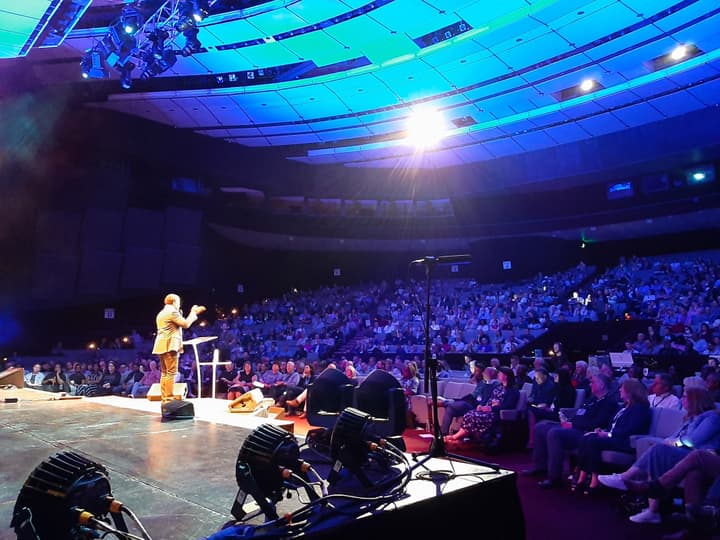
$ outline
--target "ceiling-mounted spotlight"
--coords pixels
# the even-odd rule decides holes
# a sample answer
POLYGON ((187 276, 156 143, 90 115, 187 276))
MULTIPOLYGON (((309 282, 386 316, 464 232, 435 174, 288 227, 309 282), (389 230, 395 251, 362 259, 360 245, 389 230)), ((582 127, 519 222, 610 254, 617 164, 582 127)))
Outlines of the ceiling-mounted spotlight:
POLYGON ((582 81, 579 87, 582 92, 589 92, 594 89, 596 85, 596 81, 590 78, 587 78, 582 81))
POLYGON ((127 90, 131 88, 132 84, 132 72, 135 68, 135 64, 129 61, 120 68, 120 79, 121 87, 127 90))
POLYGON ((193 27, 183 32, 185 40, 185 44, 181 51, 181 54, 186 57, 199 52, 202 48, 202 44, 197 37, 199 30, 193 27))
POLYGON ((412 145, 419 149, 429 148, 434 146, 446 135, 446 124, 443 115, 438 111, 432 108, 422 107, 413 111, 406 124, 406 139, 407 143, 412 145))
POLYGON ((123 8, 120 18, 120 26, 125 33, 129 35, 135 35, 141 27, 144 22, 144 17, 138 10, 131 6, 127 6, 123 8))
POLYGON ((209 12, 209 4, 208 0, 192 0, 192 15, 195 22, 200 22, 208 16, 209 12))
POLYGON ((83 56, 80 63, 82 76, 84 79, 91 78, 102 79, 108 77, 108 73, 105 67, 101 53, 96 49, 88 49, 83 56))
POLYGON ((688 48, 685 44, 681 44, 671 51, 670 56, 671 60, 678 61, 684 59, 688 54, 688 48))

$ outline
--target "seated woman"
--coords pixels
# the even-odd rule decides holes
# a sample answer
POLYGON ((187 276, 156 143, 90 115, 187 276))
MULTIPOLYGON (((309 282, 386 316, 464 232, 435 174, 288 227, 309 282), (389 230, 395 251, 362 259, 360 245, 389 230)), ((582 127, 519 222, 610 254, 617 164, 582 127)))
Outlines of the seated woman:
POLYGON ((509 367, 501 367, 498 371, 498 381, 501 383, 495 386, 486 403, 478 406, 464 415, 461 429, 453 435, 445 437, 445 443, 458 443, 466 437, 478 437, 485 433, 499 421, 499 411, 505 409, 512 409, 516 407, 519 397, 519 392, 515 387, 515 375, 509 367))
MULTIPOLYGON (((715 450, 720 448, 720 414, 706 389, 690 388, 683 393, 682 400, 683 407, 687 412, 686 421, 673 437, 666 438, 663 444, 657 444, 651 447, 626 471, 620 474, 601 475, 597 478, 603 485, 616 489, 627 490, 627 481, 635 479, 646 480, 655 480, 674 466, 692 451, 707 449, 715 450)), ((648 508, 630 517, 631 521, 638 523, 660 523, 661 519, 659 512, 660 505, 658 499, 650 499, 648 508)))
POLYGON ((618 411, 614 418, 609 431, 598 429, 585 435, 580 441, 578 449, 578 468, 580 472, 577 482, 573 486, 573 491, 582 488, 585 494, 590 494, 599 487, 598 472, 602 464, 601 455, 604 450, 610 450, 630 453, 634 450, 630 445, 630 435, 648 434, 652 416, 648 400, 647 389, 643 383, 636 379, 625 379, 620 388, 620 396, 625 406, 618 411))
POLYGON ((257 382, 257 377, 252 369, 252 365, 250 361, 245 361, 243 365, 243 369, 234 377, 228 389, 227 396, 228 400, 233 400, 253 388, 253 383, 257 382))
POLYGON ((306 390, 310 383, 312 383, 315 379, 313 368, 310 364, 306 364, 303 369, 303 371, 298 383, 296 386, 288 386, 283 394, 278 401, 278 406, 285 406, 288 416, 294 416, 298 408, 303 409, 303 403, 298 403, 297 408, 287 402, 295 402, 294 400, 306 390))

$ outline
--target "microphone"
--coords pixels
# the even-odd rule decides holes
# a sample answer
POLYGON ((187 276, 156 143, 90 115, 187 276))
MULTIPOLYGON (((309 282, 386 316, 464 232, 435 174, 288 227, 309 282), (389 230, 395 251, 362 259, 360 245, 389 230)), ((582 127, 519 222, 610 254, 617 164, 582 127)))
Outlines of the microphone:
POLYGON ((472 259, 470 254, 460 254, 456 255, 436 256, 426 256, 422 258, 411 261, 410 265, 427 264, 469 264, 472 259))

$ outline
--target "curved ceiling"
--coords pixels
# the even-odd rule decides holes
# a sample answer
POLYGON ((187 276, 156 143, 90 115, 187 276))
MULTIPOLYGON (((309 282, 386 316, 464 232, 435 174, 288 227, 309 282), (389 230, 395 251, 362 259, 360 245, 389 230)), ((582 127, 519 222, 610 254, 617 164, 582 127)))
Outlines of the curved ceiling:
MULTIPOLYGON (((342 0, 280 0, 211 16, 199 24, 202 52, 178 59, 172 69, 153 79, 136 82, 131 90, 123 91, 116 80, 79 82, 99 91, 88 94, 93 104, 251 147, 274 147, 287 158, 312 164, 339 163, 349 167, 439 168, 491 160, 617 132, 718 105, 720 101, 720 6, 716 0, 504 0, 500 2, 456 0, 342 0), (420 152, 405 142, 406 123, 415 110, 428 107, 442 112, 445 136, 438 145, 420 152), (668 56, 679 45, 688 45, 687 56, 673 61, 668 56), (596 81, 596 87, 584 92, 577 87, 585 78, 596 81)), ((35 76, 49 83, 79 79, 78 59, 106 29, 74 29, 59 48, 34 51, 18 62, 32 62, 35 76)))

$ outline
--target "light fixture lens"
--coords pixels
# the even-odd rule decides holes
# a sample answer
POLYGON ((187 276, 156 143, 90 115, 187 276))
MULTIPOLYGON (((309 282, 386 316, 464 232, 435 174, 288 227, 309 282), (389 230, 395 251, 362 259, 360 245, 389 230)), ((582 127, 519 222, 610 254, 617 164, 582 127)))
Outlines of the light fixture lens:
POLYGON ((687 56, 688 50, 686 45, 678 45, 670 54, 671 60, 677 61, 681 60, 687 56))
POLYGON ((406 128, 407 138, 407 142, 419 149, 429 148, 434 146, 446 135, 445 121, 443 116, 439 111, 429 108, 416 109, 408 120, 406 128))
POLYGON ((700 181, 705 180, 706 176, 707 175, 703 172, 694 172, 692 176, 693 180, 698 181, 700 181))
POLYGON ((595 81, 592 79, 586 79, 582 81, 580 85, 580 89, 584 92, 588 92, 592 90, 595 86, 595 81))

